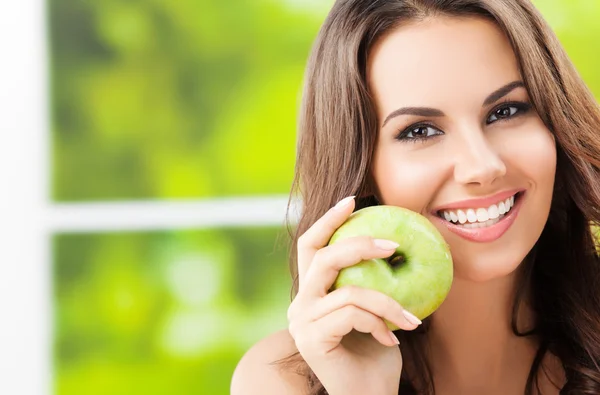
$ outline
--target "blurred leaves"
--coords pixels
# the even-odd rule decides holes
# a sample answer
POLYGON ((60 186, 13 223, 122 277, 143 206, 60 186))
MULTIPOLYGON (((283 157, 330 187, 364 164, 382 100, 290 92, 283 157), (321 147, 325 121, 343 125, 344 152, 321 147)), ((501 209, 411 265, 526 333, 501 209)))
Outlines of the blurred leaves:
POLYGON ((244 351, 254 342, 275 328, 286 327, 285 316, 290 286, 284 246, 275 244, 281 231, 267 228, 120 234, 58 235, 54 239, 55 326, 56 394, 176 394, 195 393, 226 394, 233 369, 244 351))
POLYGON ((50 5, 53 135, 54 139, 53 198, 60 201, 116 199, 202 197, 242 194, 287 193, 291 184, 295 150, 295 117, 301 85, 304 63, 320 21, 315 15, 293 11, 280 2, 227 2, 183 0, 175 2, 106 0, 98 3, 72 0, 51 0, 50 5))
POLYGON ((584 80, 588 85, 597 99, 600 98, 600 75, 598 71, 600 64, 600 47, 599 43, 600 37, 600 25, 598 21, 600 14, 600 2, 587 0, 533 0, 534 4, 539 9, 558 36, 562 44, 566 48, 569 57, 574 64, 584 80))

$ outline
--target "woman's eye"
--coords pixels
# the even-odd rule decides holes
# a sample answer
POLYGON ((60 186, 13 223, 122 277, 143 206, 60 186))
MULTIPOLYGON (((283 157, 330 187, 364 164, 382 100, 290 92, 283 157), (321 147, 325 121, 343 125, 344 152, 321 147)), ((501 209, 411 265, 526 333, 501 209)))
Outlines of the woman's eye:
POLYGON ((431 126, 427 125, 419 125, 413 126, 408 128, 400 133, 397 138, 399 140, 420 140, 430 138, 443 133, 431 126))
POLYGON ((492 112, 492 114, 488 117, 487 122, 489 124, 501 120, 509 119, 518 114, 527 112, 527 111, 531 106, 525 103, 511 103, 510 105, 506 105, 498 108, 492 112))

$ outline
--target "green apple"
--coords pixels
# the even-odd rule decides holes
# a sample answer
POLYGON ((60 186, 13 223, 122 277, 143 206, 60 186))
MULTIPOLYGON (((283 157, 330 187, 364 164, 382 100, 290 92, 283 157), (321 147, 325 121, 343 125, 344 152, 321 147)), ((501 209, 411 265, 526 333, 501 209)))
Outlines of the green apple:
MULTIPOLYGON (((434 225, 425 217, 413 211, 401 207, 381 205, 368 207, 357 211, 350 216, 343 225, 338 228, 329 241, 330 245, 348 237, 367 236, 394 241, 400 245, 394 254, 386 259, 375 259, 367 260, 341 270, 330 291, 348 285, 354 285, 379 291, 395 299, 402 307, 421 319, 430 315, 443 303, 450 289, 453 278, 453 263, 448 245, 434 225)), ((399 329, 396 325, 386 322, 391 330, 399 329)))

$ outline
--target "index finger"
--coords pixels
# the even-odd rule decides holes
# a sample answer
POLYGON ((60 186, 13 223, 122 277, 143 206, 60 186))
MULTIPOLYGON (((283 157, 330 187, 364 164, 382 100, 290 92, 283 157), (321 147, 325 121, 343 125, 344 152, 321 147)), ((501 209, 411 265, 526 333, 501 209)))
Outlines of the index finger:
POLYGON ((335 206, 330 209, 309 228, 298 240, 297 248, 298 262, 298 270, 299 282, 303 281, 305 275, 316 252, 320 249, 326 246, 334 232, 343 224, 353 211, 355 204, 354 196, 349 196, 339 201, 335 206))

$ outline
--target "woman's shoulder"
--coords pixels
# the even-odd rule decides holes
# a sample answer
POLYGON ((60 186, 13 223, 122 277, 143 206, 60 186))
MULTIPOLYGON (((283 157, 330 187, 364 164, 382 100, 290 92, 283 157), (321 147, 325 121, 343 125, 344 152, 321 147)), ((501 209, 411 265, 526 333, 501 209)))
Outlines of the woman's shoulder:
POLYGON ((286 363, 281 361, 298 352, 294 341, 286 328, 264 338, 252 346, 243 356, 239 362, 233 374, 230 392, 233 395, 276 394, 306 394, 306 378, 298 373, 291 362, 286 363))

